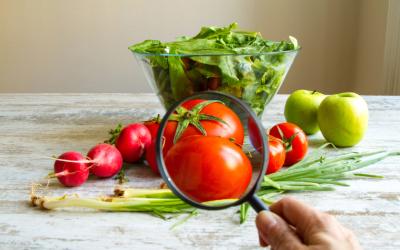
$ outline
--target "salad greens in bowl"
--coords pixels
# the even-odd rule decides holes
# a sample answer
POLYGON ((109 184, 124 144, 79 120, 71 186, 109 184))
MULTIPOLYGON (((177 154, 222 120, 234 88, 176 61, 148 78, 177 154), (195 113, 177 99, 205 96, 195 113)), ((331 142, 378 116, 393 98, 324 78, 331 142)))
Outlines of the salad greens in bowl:
POLYGON ((147 40, 129 47, 138 60, 144 71, 147 79, 159 97, 165 107, 169 108, 173 103, 199 91, 214 90, 234 95, 248 103, 258 116, 262 115, 264 108, 278 91, 299 49, 296 39, 292 37, 287 41, 275 41, 265 40, 260 33, 237 30, 237 24, 234 23, 226 27, 203 27, 199 33, 193 37, 183 36, 172 42, 163 42, 156 40, 147 40))

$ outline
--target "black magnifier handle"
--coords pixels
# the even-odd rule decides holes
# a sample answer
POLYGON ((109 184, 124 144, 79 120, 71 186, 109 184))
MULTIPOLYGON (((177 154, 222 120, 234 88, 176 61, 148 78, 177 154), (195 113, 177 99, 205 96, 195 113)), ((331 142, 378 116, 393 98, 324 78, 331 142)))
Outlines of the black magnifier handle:
POLYGON ((255 194, 251 196, 250 197, 248 201, 249 203, 257 213, 258 213, 264 210, 270 210, 260 198, 258 198, 255 194))

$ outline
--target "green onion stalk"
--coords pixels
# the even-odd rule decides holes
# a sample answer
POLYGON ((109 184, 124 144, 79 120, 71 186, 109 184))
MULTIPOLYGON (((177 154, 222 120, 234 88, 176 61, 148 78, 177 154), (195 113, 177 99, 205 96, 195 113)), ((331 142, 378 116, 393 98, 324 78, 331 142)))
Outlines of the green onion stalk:
MULTIPOLYGON (((174 195, 170 189, 143 189, 129 188, 125 189, 121 187, 117 187, 114 191, 114 196, 108 196, 92 198, 80 198, 77 194, 71 195, 66 195, 55 197, 41 196, 36 194, 36 186, 33 186, 31 193, 31 201, 32 205, 40 208, 48 210, 71 207, 76 207, 94 209, 103 211, 118 212, 143 212, 152 214, 163 219, 167 219, 171 218, 168 214, 189 214, 188 218, 184 219, 184 221, 197 214, 197 210, 174 195)), ((220 206, 226 204, 231 203, 233 199, 225 199, 205 202, 205 204, 212 206, 220 206)))
MULTIPOLYGON (((56 197, 39 196, 32 192, 31 201, 33 205, 43 209, 53 209, 71 207, 77 207, 95 209, 104 211, 123 212, 145 212, 150 213, 159 217, 166 218, 163 214, 190 213, 195 209, 178 198, 173 196, 171 190, 161 189, 130 189, 125 192, 129 195, 88 198, 82 198, 77 195, 67 195, 56 197)), ((120 188, 118 192, 122 192, 120 188)))
MULTIPOLYGON (((358 178, 383 178, 382 176, 363 173, 353 172, 378 162, 388 157, 400 155, 400 152, 375 151, 371 152, 351 152, 328 156, 322 153, 321 149, 329 145, 324 145, 308 155, 305 159, 290 167, 275 173, 264 176, 260 190, 256 193, 266 204, 270 204, 274 202, 274 198, 284 193, 292 191, 327 191, 334 190, 334 186, 349 186, 342 180, 358 178)), ((164 219, 172 218, 168 215, 179 214, 188 214, 184 221, 197 214, 197 210, 180 199, 169 189, 138 189, 117 187, 112 196, 88 198, 83 198, 76 195, 67 195, 56 197, 51 197, 37 194, 34 186, 31 193, 31 202, 33 205, 43 209, 54 209, 72 207, 88 208, 105 211, 122 212, 143 212, 148 213, 164 219)), ((240 206, 239 214, 241 224, 248 218, 249 204, 245 203, 240 206)), ((220 200, 218 201, 210 201, 207 205, 221 205, 232 200, 220 200)))

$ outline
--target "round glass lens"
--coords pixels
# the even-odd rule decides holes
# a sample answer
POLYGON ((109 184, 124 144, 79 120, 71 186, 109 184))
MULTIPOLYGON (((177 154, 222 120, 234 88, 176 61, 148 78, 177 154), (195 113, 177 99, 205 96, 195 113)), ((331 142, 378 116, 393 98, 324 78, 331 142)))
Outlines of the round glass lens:
POLYGON ((260 122, 248 105, 235 97, 225 94, 213 92, 203 92, 184 99, 169 109, 161 122, 156 144, 157 162, 160 172, 167 184, 177 196, 194 206, 206 209, 219 209, 240 204, 248 199, 258 188, 259 182, 266 171, 267 159, 266 135, 260 122))

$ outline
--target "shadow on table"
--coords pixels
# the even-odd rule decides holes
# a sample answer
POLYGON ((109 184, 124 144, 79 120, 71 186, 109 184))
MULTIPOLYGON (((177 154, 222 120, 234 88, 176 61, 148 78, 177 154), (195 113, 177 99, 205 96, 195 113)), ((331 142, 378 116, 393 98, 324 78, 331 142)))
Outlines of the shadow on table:
POLYGON ((308 139, 308 146, 311 148, 318 148, 327 143, 327 141, 323 138, 315 136, 309 136, 308 139))

